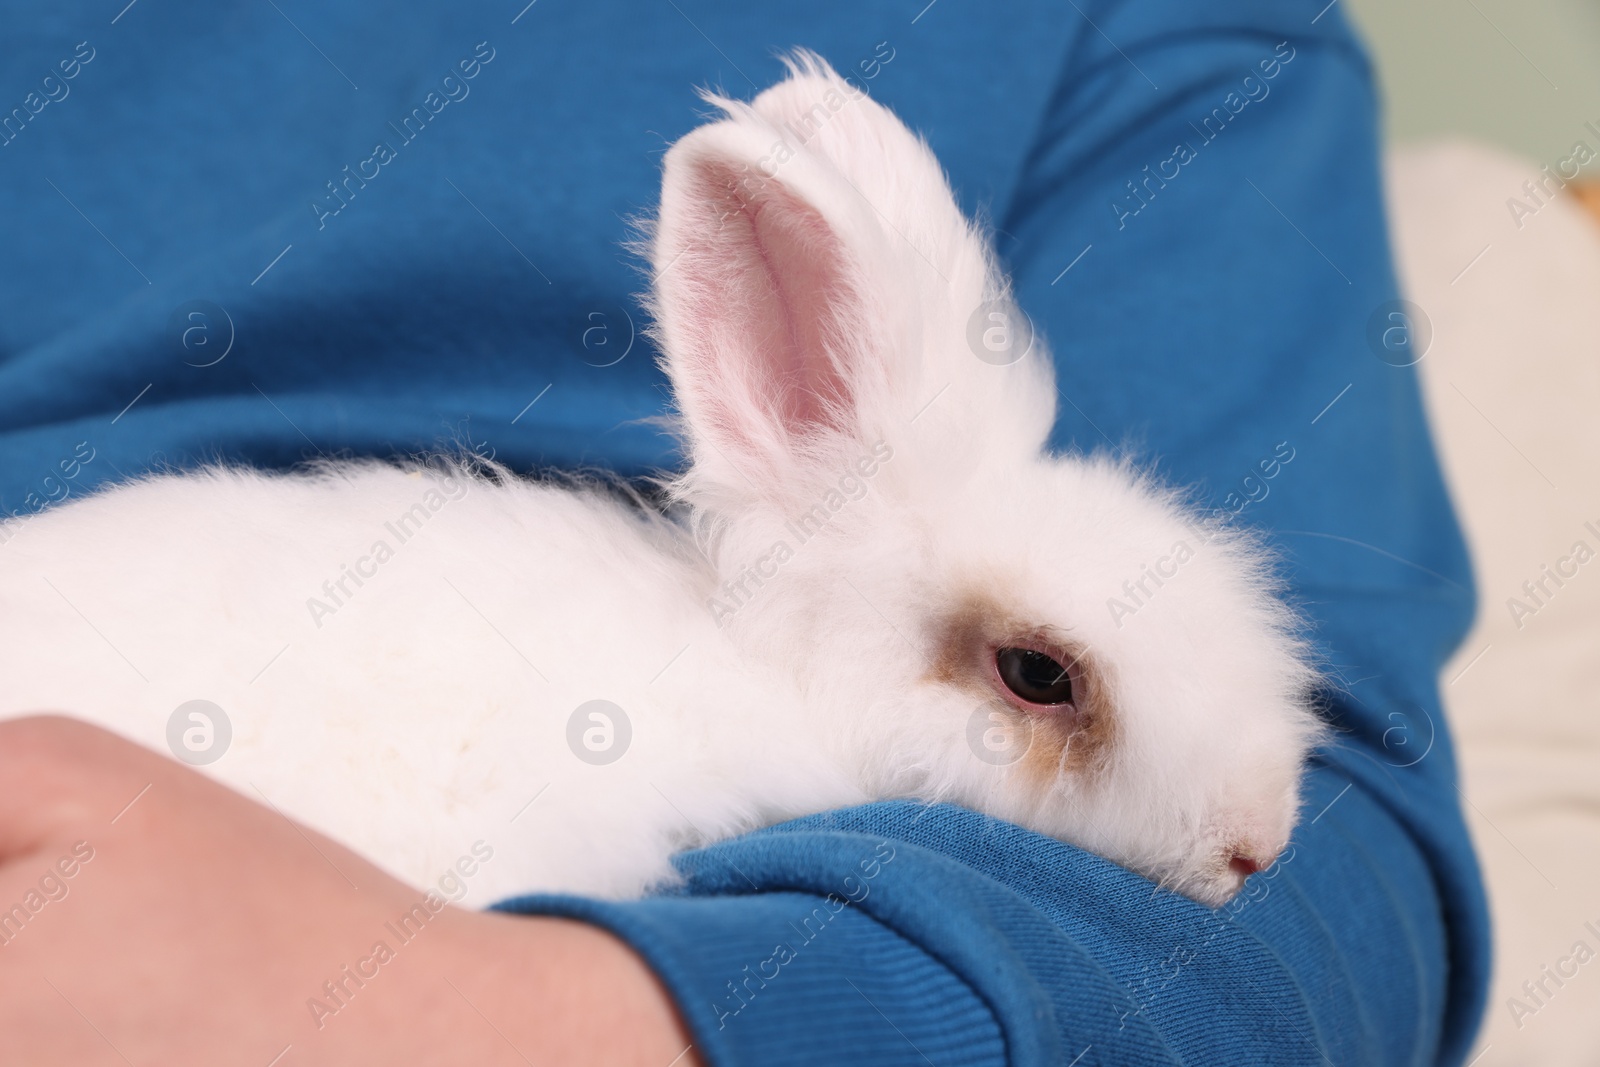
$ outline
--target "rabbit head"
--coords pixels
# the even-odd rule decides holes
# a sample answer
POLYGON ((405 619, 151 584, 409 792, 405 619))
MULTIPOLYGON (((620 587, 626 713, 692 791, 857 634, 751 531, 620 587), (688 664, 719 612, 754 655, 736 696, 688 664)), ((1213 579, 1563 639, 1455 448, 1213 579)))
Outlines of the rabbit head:
POLYGON ((1219 904, 1284 848, 1297 815, 1300 766, 1321 732, 1307 697, 1314 675, 1258 545, 1243 533, 1187 511, 1177 496, 1119 461, 1047 451, 1057 400, 1051 360, 1012 300, 985 242, 962 215, 930 149, 887 110, 804 52, 790 60, 791 77, 746 105, 707 94, 723 116, 680 139, 665 157, 661 209, 649 237, 654 328, 682 421, 690 465, 674 487, 697 521, 711 565, 706 606, 741 654, 811 720, 804 727, 833 749, 871 795, 947 799, 1095 851, 1203 903, 1219 904))

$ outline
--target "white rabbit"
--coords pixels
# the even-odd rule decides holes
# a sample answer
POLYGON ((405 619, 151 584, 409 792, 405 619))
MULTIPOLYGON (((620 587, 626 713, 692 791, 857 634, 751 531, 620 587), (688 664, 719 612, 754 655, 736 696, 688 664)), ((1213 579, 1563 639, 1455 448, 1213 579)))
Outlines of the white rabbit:
POLYGON ((666 155, 660 212, 647 242, 653 273, 651 303, 690 458, 663 514, 604 486, 521 480, 486 462, 335 463, 288 475, 224 468, 142 478, 0 528, 0 716, 61 710, 153 747, 222 751, 206 770, 364 854, 412 884, 476 905, 539 889, 627 898, 672 877, 672 852, 801 815, 893 796, 959 803, 1084 846, 1209 905, 1224 901, 1285 845, 1297 814, 1300 764, 1322 733, 1307 696, 1315 676, 1258 545, 1113 460, 1044 453, 1057 398, 1044 344, 1004 330, 1023 321, 980 235, 962 216, 930 150, 885 109, 808 54, 796 56, 788 79, 747 105, 710 96, 724 117, 686 135, 666 155))

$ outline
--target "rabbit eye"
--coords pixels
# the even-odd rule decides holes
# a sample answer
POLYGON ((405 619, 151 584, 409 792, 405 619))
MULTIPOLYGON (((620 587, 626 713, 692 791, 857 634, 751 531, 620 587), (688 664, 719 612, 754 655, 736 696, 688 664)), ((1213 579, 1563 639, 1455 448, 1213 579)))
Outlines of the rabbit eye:
POLYGON ((1073 699, 1072 670, 1050 656, 1032 649, 1009 647, 996 650, 996 667, 1000 679, 1015 696, 1031 704, 1052 706, 1070 704, 1073 699))

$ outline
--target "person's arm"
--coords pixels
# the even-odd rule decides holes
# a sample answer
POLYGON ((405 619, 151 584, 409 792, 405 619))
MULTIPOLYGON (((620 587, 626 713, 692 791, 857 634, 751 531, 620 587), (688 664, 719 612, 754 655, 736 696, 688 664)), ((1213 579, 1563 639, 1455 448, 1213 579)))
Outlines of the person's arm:
POLYGON ((0 1062, 81 1067, 134 1063, 295 1065, 528 1064, 687 1067, 700 1063, 660 982, 627 945, 593 925, 556 918, 524 918, 438 906, 330 840, 184 766, 75 720, 42 717, 0 723, 0 1062))

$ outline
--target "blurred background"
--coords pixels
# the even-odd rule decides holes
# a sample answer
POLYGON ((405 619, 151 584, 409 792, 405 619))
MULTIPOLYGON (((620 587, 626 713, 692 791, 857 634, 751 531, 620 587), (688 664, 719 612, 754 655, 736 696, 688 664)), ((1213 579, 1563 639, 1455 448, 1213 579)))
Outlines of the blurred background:
POLYGON ((1417 360, 1436 440, 1473 555, 1479 600, 1477 624, 1440 680, 1457 741, 1464 809, 1484 865, 1496 926, 1495 976, 1482 1035, 1469 1061, 1477 1067, 1600 1064, 1600 349, 1600 159, 1600 5, 1591 0, 1342 0, 1372 49, 1384 94, 1391 221, 1401 276, 1415 307, 1396 336, 1417 360))
POLYGON ((1392 143, 1450 134, 1470 136, 1545 163, 1564 157, 1588 120, 1600 125, 1600 4, 1590 0, 1338 0, 1346 5, 1345 14, 1363 31, 1380 69, 1387 97, 1387 125, 1392 143))

